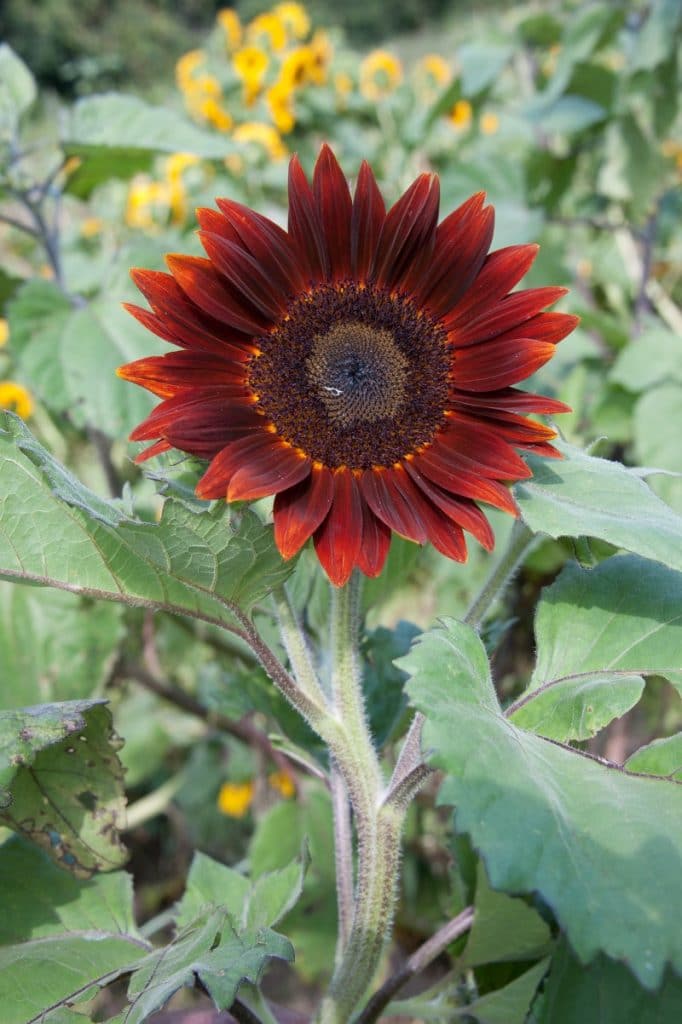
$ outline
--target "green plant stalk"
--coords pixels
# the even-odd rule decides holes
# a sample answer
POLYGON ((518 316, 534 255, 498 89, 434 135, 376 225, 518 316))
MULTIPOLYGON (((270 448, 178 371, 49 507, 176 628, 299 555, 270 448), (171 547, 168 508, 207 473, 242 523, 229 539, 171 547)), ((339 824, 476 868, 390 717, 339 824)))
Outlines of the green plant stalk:
MULTIPOLYGON (((346 786, 353 812, 358 840, 358 873, 350 932, 341 921, 335 972, 316 1019, 319 1024, 347 1024, 375 974, 386 941, 390 932, 396 897, 400 852, 400 839, 405 810, 394 805, 381 807, 383 782, 379 761, 367 723, 362 685, 362 671, 358 645, 360 618, 360 576, 356 571, 347 586, 332 591, 331 621, 332 689, 335 714, 341 734, 328 742, 332 759, 346 786)), ((341 879, 347 879, 353 865, 339 865, 341 879)))

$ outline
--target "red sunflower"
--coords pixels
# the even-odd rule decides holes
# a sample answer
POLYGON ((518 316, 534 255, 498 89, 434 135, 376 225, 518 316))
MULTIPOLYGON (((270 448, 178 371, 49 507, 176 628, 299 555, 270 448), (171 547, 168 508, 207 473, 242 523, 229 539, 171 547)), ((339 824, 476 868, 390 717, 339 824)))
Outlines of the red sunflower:
POLYGON ((170 274, 136 269, 132 276, 152 308, 128 307, 141 323, 179 350, 127 364, 118 373, 158 395, 162 401, 130 438, 156 441, 137 460, 174 448, 211 461, 196 490, 201 499, 253 500, 274 494, 274 538, 284 558, 291 558, 311 536, 320 562, 335 585, 345 584, 355 566, 371 577, 381 573, 393 532, 421 544, 430 541, 440 552, 460 562, 466 558, 465 529, 489 550, 495 539, 478 501, 517 514, 507 483, 532 475, 515 448, 552 456, 555 432, 524 414, 566 412, 564 403, 513 388, 551 358, 555 345, 575 327, 577 317, 544 310, 566 292, 554 286, 509 293, 530 267, 538 248, 534 245, 511 246, 488 254, 493 232, 493 212, 479 192, 438 224, 439 184, 436 175, 422 174, 387 212, 370 167, 363 162, 353 198, 332 149, 323 145, 310 185, 296 156, 290 163, 288 230, 233 200, 217 199, 218 210, 199 209, 200 237, 208 258, 168 255, 170 274))

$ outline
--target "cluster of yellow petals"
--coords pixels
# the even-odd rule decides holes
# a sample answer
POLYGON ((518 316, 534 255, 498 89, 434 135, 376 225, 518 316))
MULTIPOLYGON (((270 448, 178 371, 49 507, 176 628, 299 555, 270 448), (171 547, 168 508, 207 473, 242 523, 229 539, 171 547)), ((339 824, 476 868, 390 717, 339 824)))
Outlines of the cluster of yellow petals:
POLYGON ((452 70, 446 60, 438 54, 426 54, 418 63, 415 70, 415 77, 417 89, 427 101, 434 99, 443 88, 450 83, 452 76, 452 70))
MULTIPOLYGON (((233 134, 234 142, 246 144, 255 143, 262 147, 272 161, 282 160, 288 155, 288 151, 275 127, 265 122, 244 122, 236 127, 233 134)), ((240 173, 230 161, 229 156, 226 160, 227 167, 234 172, 240 173)), ((233 155, 238 157, 238 153, 233 155)))
POLYGON ((29 418, 34 408, 34 403, 32 395, 25 387, 20 384, 10 380, 0 381, 0 409, 8 410, 14 412, 23 419, 29 418))
POLYGON ((470 102, 464 99, 460 99, 453 106, 449 114, 449 119, 456 129, 461 131, 469 128, 472 122, 473 114, 473 110, 470 102))
POLYGON ((241 48, 234 54, 232 62, 235 73, 242 83, 244 101, 247 106, 251 106, 261 93, 264 80, 270 62, 267 52, 256 45, 248 45, 241 48))
POLYGON ((160 223, 169 219, 174 224, 183 224, 187 216, 187 193, 184 175, 187 169, 200 163, 199 158, 193 154, 179 152, 170 156, 165 162, 163 180, 154 180, 146 175, 137 175, 131 183, 128 193, 125 217, 128 226, 152 232, 160 223))
POLYGON ((233 124, 233 119, 223 103, 223 94, 222 87, 216 76, 202 70, 206 57, 202 50, 193 50, 183 55, 176 64, 176 81, 184 97, 187 109, 196 119, 208 123, 220 131, 226 132, 230 130, 233 124))
POLYGON ((360 68, 360 79, 359 83, 360 91, 365 98, 372 101, 377 101, 384 98, 395 90, 402 80, 403 74, 402 64, 396 56, 385 50, 378 49, 370 53, 362 62, 360 68))
POLYGON ((3 318, 0 318, 0 348, 6 345, 9 338, 9 326, 7 320, 3 318))
MULTIPOLYGON (((226 782, 221 786, 218 796, 217 804, 220 812, 227 816, 238 819, 244 818, 252 805, 255 793, 255 785, 253 779, 240 782, 226 782)), ((291 777, 283 771, 272 772, 268 777, 269 785, 285 799, 291 799, 296 793, 295 785, 291 777)))
POLYGON ((235 10, 231 8, 226 8, 219 11, 216 17, 216 21, 223 31, 225 36, 226 49, 231 53, 240 47, 243 39, 243 28, 239 16, 235 10))

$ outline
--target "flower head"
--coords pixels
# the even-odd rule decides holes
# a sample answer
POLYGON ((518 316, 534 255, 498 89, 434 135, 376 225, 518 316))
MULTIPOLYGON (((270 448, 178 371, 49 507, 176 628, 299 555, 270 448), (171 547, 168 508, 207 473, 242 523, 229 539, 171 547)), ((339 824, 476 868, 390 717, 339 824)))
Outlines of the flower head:
POLYGON ((20 384, 10 380, 0 381, 0 409, 6 409, 14 412, 23 419, 27 419, 31 416, 34 406, 33 398, 30 392, 20 384))
POLYGON ((397 57, 387 51, 381 50, 375 50, 364 59, 360 68, 360 90, 363 96, 369 100, 374 101, 380 100, 392 93, 402 80, 402 66, 397 57))
POLYGON ((380 574, 394 532, 462 562, 466 556, 464 529, 490 550, 495 540, 479 501, 517 514, 507 483, 532 475, 515 448, 552 456, 554 431, 525 414, 566 412, 564 404, 513 387, 552 357, 556 343, 574 329, 576 317, 545 311, 566 289, 545 287, 510 293, 536 257, 536 245, 513 246, 488 254, 493 232, 493 212, 479 192, 438 224, 439 188, 437 176, 422 173, 388 212, 368 164, 362 164, 353 198, 332 151, 324 145, 316 164, 311 187, 296 156, 290 163, 288 230, 232 200, 217 199, 218 210, 199 210, 200 236, 208 258, 169 255, 170 274, 136 269, 132 275, 152 308, 128 307, 144 325, 179 348, 163 356, 142 359, 121 368, 120 375, 153 391, 163 401, 131 435, 134 440, 155 442, 138 460, 174 448, 211 461, 196 490, 199 497, 251 500, 274 494, 274 538, 284 558, 293 557, 311 536, 320 561, 333 583, 343 585, 355 566, 369 576, 380 574))

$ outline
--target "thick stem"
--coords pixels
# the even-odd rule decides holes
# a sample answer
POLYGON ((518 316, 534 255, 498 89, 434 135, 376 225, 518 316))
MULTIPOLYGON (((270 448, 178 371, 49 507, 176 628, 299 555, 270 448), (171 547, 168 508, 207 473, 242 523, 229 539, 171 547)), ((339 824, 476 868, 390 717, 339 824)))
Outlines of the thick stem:
POLYGON ((352 830, 349 797, 344 780, 336 765, 332 765, 330 781, 334 827, 335 857, 338 915, 338 937, 336 953, 336 965, 340 963, 347 944, 351 928, 353 911, 354 891, 352 830))
POLYGON ((273 590, 273 599, 281 637, 288 656, 290 664, 297 682, 309 697, 318 702, 324 704, 326 700, 320 684, 307 639, 302 629, 296 610, 293 605, 286 587, 282 585, 273 590))
POLYGON ((358 647, 360 591, 360 577, 356 572, 347 587, 333 591, 331 612, 332 686, 335 713, 342 730, 341 742, 329 743, 332 759, 346 786, 354 814, 358 839, 358 873, 352 922, 347 942, 343 943, 343 924, 340 933, 340 949, 333 978, 317 1017, 318 1024, 346 1024, 374 976, 386 941, 390 933, 396 894, 399 865, 400 837, 404 816, 404 809, 393 806, 381 806, 382 782, 380 766, 366 719, 362 686, 361 662, 358 647))

